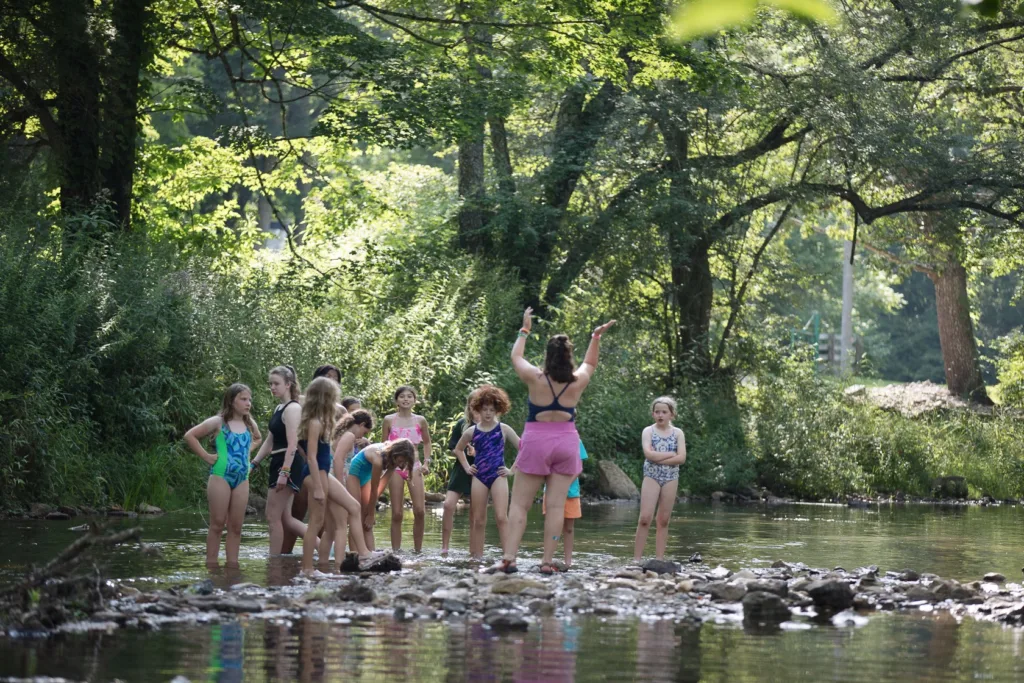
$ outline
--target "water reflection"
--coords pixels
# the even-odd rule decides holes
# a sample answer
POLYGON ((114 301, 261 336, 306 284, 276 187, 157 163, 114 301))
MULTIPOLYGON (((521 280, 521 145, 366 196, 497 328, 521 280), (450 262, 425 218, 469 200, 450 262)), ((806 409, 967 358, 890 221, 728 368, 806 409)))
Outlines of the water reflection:
POLYGON ((275 622, 232 620, 212 625, 168 628, 154 632, 127 630, 105 635, 69 635, 42 641, 0 640, 0 676, 59 676, 76 680, 166 681, 180 674, 193 681, 297 680, 311 683, 321 681, 558 681, 592 680, 691 681, 831 680, 880 682, 913 680, 926 681, 1020 680, 1024 675, 1019 655, 1022 633, 986 624, 927 614, 876 615, 864 629, 821 627, 772 635, 753 634, 738 628, 664 621, 608 620, 590 617, 571 620, 545 619, 525 633, 500 634, 478 623, 379 620, 349 624, 314 618, 275 622))

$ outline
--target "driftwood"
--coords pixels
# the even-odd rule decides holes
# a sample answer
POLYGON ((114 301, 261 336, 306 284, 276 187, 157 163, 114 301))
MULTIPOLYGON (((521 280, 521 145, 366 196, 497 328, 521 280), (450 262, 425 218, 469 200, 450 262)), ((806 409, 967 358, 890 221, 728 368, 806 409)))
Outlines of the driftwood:
POLYGON ((0 590, 0 624, 4 627, 37 629, 54 627, 70 619, 97 611, 113 591, 102 578, 98 567, 94 564, 84 573, 73 575, 87 561, 92 550, 110 548, 139 538, 141 531, 139 527, 108 533, 105 528, 93 525, 85 536, 80 537, 42 567, 34 567, 21 582, 0 590))

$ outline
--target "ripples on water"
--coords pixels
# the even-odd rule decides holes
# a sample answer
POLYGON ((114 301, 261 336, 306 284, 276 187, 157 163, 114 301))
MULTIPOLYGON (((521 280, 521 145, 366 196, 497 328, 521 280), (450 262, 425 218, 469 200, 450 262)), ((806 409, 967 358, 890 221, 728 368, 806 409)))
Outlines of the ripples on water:
MULTIPOLYGON (((44 641, 0 641, 0 676, 59 675, 78 680, 165 681, 180 673, 192 680, 430 680, 521 681, 622 680, 663 681, 727 680, 960 681, 1024 679, 1024 632, 970 621, 959 623, 947 614, 875 614, 864 628, 819 627, 766 635, 745 632, 738 627, 584 617, 569 621, 548 619, 524 634, 499 635, 465 621, 400 623, 388 619, 346 624, 308 618, 291 623, 234 621, 213 625, 169 627, 157 632, 127 630, 111 634, 67 635, 44 641)), ((1020 510, 1012 507, 939 509, 924 507, 867 509, 815 506, 788 506, 770 510, 680 504, 671 527, 669 554, 683 558, 698 550, 710 564, 759 566, 781 558, 820 567, 878 565, 883 569, 911 568, 969 581, 995 569, 1012 578, 1020 573, 1020 510)), ((202 515, 180 514, 142 521, 145 540, 162 548, 162 558, 145 558, 132 549, 116 550, 109 559, 112 576, 159 584, 188 582, 208 576, 202 564, 205 530, 202 515)), ((576 561, 582 568, 620 563, 630 557, 637 512, 636 505, 585 505, 583 521, 577 523, 576 561)), ((49 558, 79 534, 70 530, 77 522, 13 522, 0 525, 0 581, 9 580, 30 565, 49 558)), ((241 571, 214 577, 221 586, 241 581, 275 584, 289 582, 299 566, 296 557, 267 562, 265 523, 253 519, 244 528, 241 571)), ((436 517, 428 514, 426 552, 416 560, 425 564, 439 563, 439 508, 436 517)), ((541 531, 539 514, 533 514, 524 547, 529 549, 524 566, 537 559, 541 531)), ((466 514, 458 516, 452 547, 467 547, 466 514)), ((411 546, 411 518, 408 514, 404 544, 411 546)), ((498 543, 492 524, 487 543, 498 543)), ((465 552, 454 552, 455 562, 464 561, 465 552)), ((387 510, 377 524, 388 524, 387 510)))
POLYGON ((638 681, 904 681, 1020 680, 1024 675, 1022 632, 969 621, 959 624, 948 616, 878 615, 863 629, 818 628, 767 635, 750 634, 738 629, 659 622, 604 620, 590 617, 567 621, 549 618, 523 634, 496 634, 480 625, 462 622, 395 622, 390 620, 345 624, 306 619, 292 623, 230 621, 210 626, 168 628, 155 633, 128 630, 110 635, 78 635, 33 642, 0 641, 0 676, 59 676, 79 680, 166 681, 181 674, 193 681, 291 680, 314 681, 638 681))

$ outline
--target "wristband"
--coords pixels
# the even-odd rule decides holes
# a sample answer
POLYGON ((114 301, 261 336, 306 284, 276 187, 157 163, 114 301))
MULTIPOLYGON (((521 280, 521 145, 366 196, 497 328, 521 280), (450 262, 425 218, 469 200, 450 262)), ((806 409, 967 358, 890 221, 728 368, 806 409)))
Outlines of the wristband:
POLYGON ((525 328, 521 328, 519 332, 519 336, 525 337, 529 335, 530 334, 530 330, 529 330, 524 327, 525 328))

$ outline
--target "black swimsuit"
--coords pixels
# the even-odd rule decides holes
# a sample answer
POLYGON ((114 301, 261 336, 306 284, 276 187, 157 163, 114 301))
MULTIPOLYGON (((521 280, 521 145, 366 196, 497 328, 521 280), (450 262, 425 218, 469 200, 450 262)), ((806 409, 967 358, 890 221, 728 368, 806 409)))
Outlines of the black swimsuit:
MULTIPOLYGON (((269 421, 268 430, 272 434, 275 446, 281 443, 281 447, 277 447, 271 452, 269 478, 270 488, 276 487, 280 471, 283 466, 287 447, 287 436, 286 427, 283 421, 283 411, 292 403, 297 403, 297 401, 291 401, 276 408, 269 421)), ((296 449, 291 467, 291 474, 288 481, 289 487, 296 491, 300 491, 305 475, 305 461, 296 449)))

